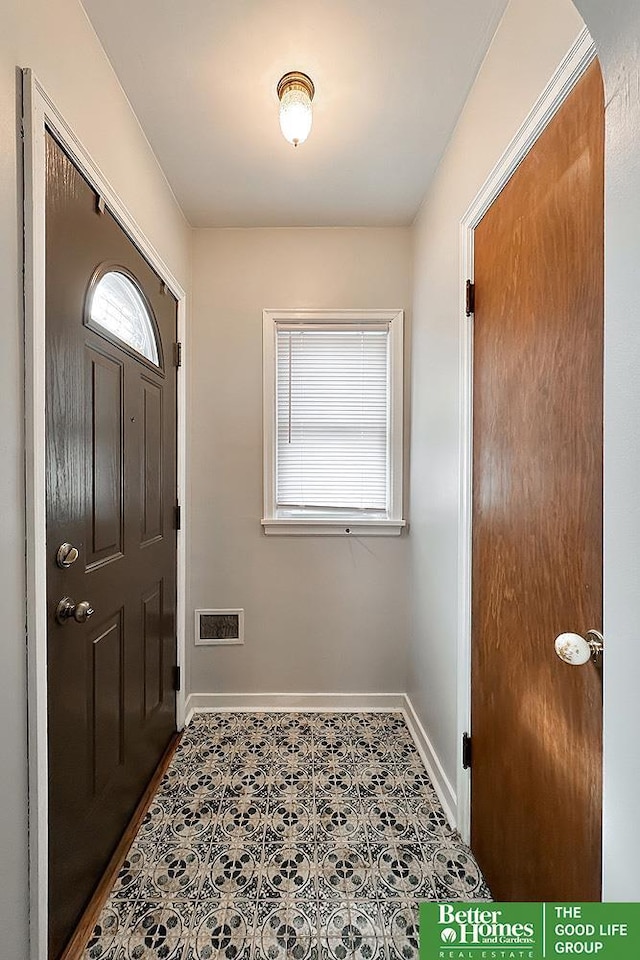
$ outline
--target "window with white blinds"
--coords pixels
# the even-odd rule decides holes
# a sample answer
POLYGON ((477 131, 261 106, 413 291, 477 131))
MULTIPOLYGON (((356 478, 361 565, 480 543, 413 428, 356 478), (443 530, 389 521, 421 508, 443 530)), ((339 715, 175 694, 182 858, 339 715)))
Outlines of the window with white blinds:
POLYGON ((276 506, 279 511, 307 509, 350 511, 371 511, 385 516, 388 504, 389 398, 389 325, 371 326, 367 329, 348 326, 297 328, 277 326, 276 416, 277 426, 276 466, 276 506))
POLYGON ((269 529, 276 524, 314 524, 314 532, 350 533, 353 525, 367 524, 374 533, 391 532, 375 528, 393 520, 402 525, 399 503, 402 455, 402 313, 397 311, 329 313, 309 312, 287 316, 287 311, 265 311, 265 532, 304 532, 269 529), (336 530, 324 529, 336 522, 336 530))

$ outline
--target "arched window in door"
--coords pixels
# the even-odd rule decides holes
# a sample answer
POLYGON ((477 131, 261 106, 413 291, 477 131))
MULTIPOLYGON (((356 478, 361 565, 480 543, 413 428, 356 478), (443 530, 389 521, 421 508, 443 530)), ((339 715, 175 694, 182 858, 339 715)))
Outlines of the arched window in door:
POLYGON ((88 308, 88 324, 97 329, 118 340, 156 366, 160 366, 159 352, 155 327, 150 308, 144 295, 131 276, 120 269, 116 268, 105 271, 92 288, 88 308))

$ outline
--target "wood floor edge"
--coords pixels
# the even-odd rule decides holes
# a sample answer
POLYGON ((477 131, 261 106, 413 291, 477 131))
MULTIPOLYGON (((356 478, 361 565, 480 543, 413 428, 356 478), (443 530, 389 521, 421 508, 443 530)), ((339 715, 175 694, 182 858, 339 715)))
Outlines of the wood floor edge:
POLYGON ((97 887, 82 916, 69 942, 58 960, 80 960, 96 923, 135 836, 152 802, 160 782, 168 767, 182 735, 182 732, 176 732, 170 741, 160 762, 137 806, 135 811, 117 846, 97 887))

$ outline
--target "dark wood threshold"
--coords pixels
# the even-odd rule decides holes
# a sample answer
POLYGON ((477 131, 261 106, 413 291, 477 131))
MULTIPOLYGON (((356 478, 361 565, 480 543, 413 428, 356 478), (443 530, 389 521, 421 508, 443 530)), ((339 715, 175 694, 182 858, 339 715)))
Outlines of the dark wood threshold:
POLYGON ((61 960, 80 960, 99 916, 106 902, 131 845, 158 789, 159 784, 167 769, 183 733, 175 733, 168 745, 166 750, 112 856, 100 881, 60 959, 61 960))

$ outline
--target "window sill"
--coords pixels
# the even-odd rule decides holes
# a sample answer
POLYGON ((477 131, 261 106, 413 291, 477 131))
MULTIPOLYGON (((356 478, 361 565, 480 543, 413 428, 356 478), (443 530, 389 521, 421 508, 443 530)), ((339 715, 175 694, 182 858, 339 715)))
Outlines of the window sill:
POLYGON ((271 536, 353 536, 357 537, 384 536, 399 536, 407 525, 405 520, 358 520, 312 519, 314 520, 272 518, 261 521, 265 534, 271 536))

